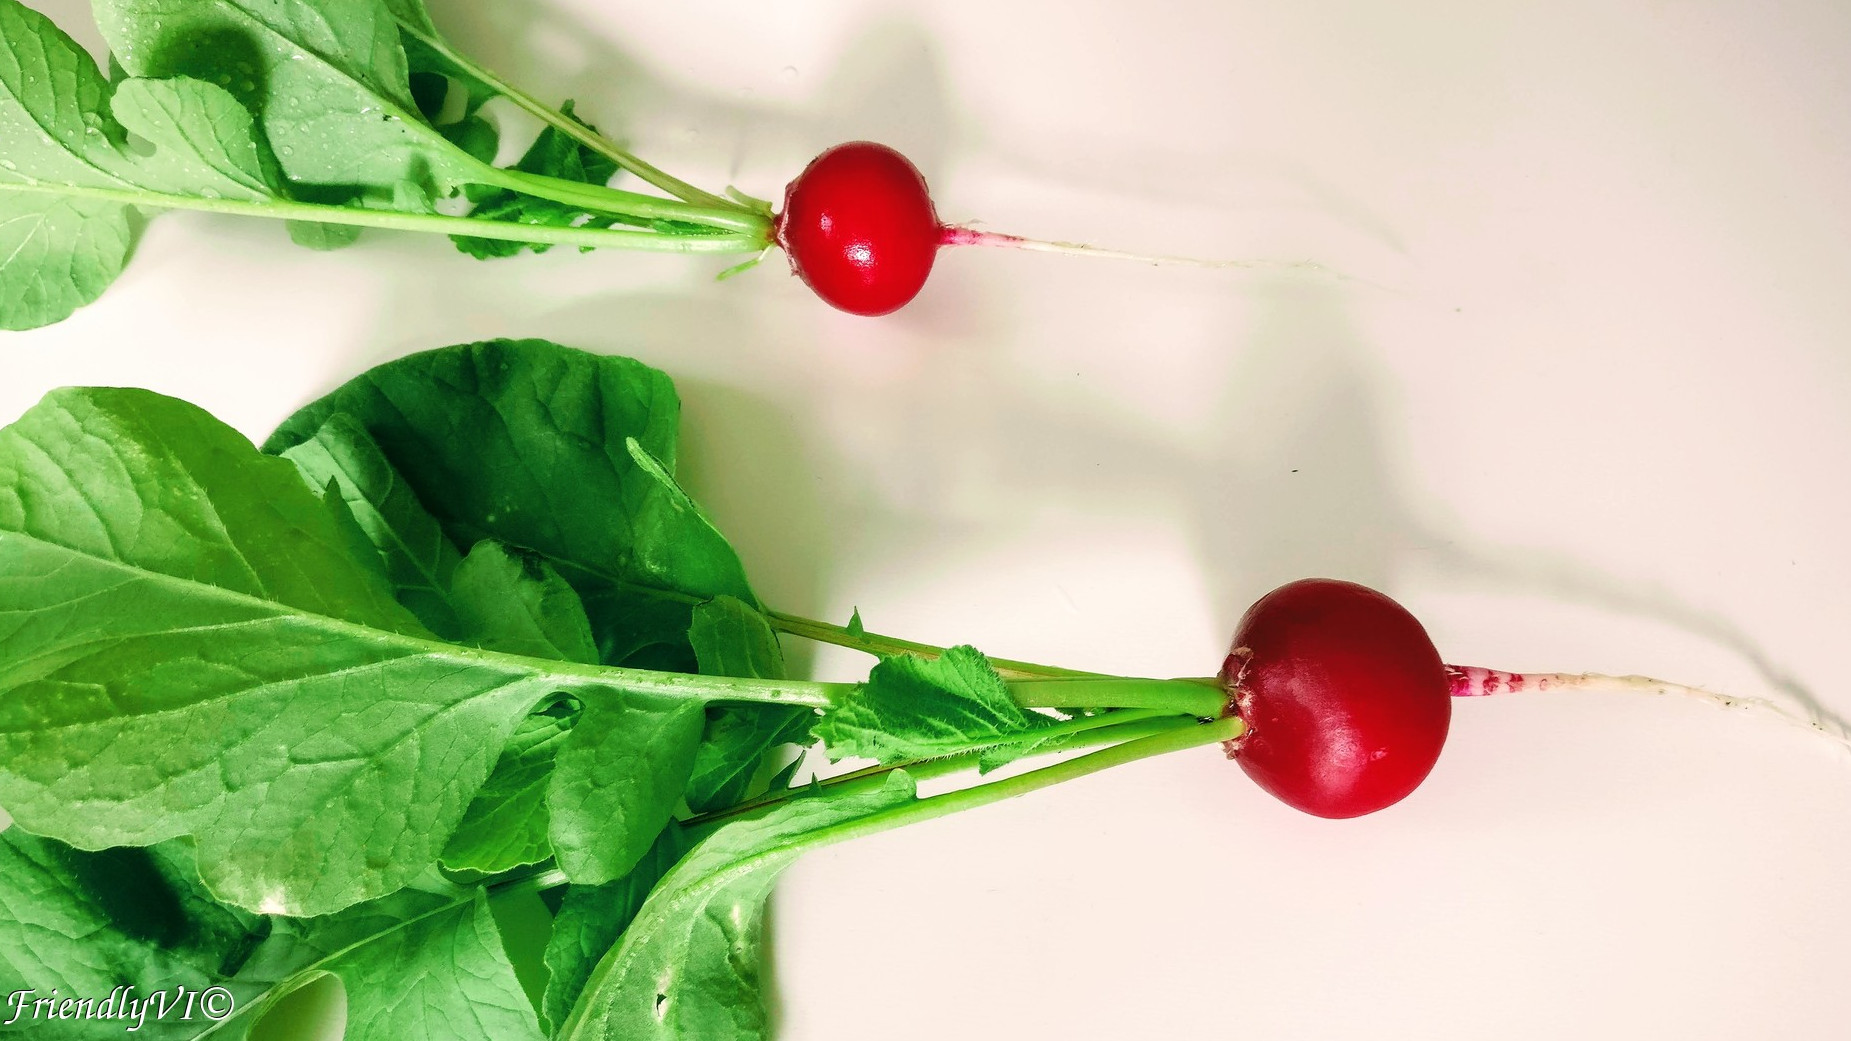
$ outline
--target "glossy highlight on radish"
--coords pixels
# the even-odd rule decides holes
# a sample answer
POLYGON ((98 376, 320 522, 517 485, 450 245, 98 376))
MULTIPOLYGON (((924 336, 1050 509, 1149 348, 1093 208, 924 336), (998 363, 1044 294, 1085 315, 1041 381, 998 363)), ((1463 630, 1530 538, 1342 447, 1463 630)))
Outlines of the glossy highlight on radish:
POLYGON ((889 314, 915 298, 929 276, 944 230, 937 217, 924 178, 911 162, 892 148, 869 141, 854 141, 830 148, 816 157, 788 186, 774 229, 775 240, 790 259, 793 272, 824 300, 839 309, 861 316, 889 314))
POLYGON ((1242 617, 1219 679, 1229 696, 1225 715, 1239 716, 1247 729, 1225 745, 1228 753, 1257 784, 1292 807, 1325 818, 1350 818, 1384 809, 1409 795, 1430 773, 1445 741, 1451 716, 1451 685, 1444 663, 1419 621, 1391 598, 1359 584, 1327 579, 1307 579, 1289 583, 1260 598, 1242 617))

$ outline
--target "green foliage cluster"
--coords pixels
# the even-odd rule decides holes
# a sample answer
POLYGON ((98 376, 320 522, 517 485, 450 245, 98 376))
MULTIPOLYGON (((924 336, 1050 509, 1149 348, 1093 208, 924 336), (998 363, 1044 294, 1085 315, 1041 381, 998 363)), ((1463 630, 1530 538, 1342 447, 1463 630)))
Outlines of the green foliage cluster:
MULTIPOLYGON (((103 996, 116 986, 225 985, 241 1002, 221 1036, 243 1033, 289 992, 331 974, 346 988, 353 1041, 446 1038, 760 1038, 769 1030, 761 991, 764 904, 778 871, 802 850, 916 806, 912 778, 1047 749, 1057 736, 1109 732, 1112 712, 1057 716, 1022 708, 985 658, 967 647, 884 659, 862 685, 786 680, 778 632, 732 548, 674 480, 679 401, 667 377, 644 364, 534 341, 490 341, 417 354, 377 367, 297 412, 259 448, 194 405, 136 389, 56 390, 0 434, 0 799, 17 823, 0 841, 0 984, 103 996), (491 900, 519 889, 547 889, 556 913, 542 983, 530 998, 498 937, 491 900), (845 782, 790 787, 802 747, 821 737, 829 757, 860 756, 885 764, 845 782)), ((191 1038, 212 1024, 162 1024, 191 1038)))

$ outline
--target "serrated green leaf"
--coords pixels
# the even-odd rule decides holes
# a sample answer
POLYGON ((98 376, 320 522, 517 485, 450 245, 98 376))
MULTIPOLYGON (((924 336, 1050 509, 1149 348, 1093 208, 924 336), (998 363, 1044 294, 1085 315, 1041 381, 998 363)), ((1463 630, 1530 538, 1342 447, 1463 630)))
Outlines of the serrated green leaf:
POLYGON ((872 669, 868 680, 845 702, 826 713, 812 728, 834 757, 859 756, 887 763, 955 754, 998 744, 1052 724, 1050 718, 1024 711, 1011 697, 1007 686, 980 652, 969 646, 958 646, 933 660, 905 654, 885 658, 872 669))
POLYGON ((822 830, 909 803, 915 797, 910 777, 896 770, 880 788, 816 798, 795 798, 759 816, 723 825, 679 861, 654 889, 616 947, 601 960, 558 1036, 564 1041, 760 1041, 769 1029, 756 953, 762 943, 764 903, 779 873, 800 855, 805 840, 822 830))
MULTIPOLYGON (((22 828, 80 846, 145 845, 188 833, 197 836, 201 872, 212 891, 236 905, 265 912, 321 914, 401 887, 435 858, 520 719, 556 690, 570 690, 587 703, 621 705, 623 699, 597 675, 550 662, 439 643, 396 601, 381 566, 356 561, 337 512, 284 461, 261 456, 241 436, 191 405, 144 391, 90 388, 55 391, 0 435, 0 800, 22 828)), ((605 786, 624 787, 636 758, 596 756, 605 786)), ((625 720, 647 728, 659 698, 625 720)), ((682 776, 652 774, 645 784, 685 784, 682 776)), ((649 735, 629 732, 621 740, 648 744, 649 735)))

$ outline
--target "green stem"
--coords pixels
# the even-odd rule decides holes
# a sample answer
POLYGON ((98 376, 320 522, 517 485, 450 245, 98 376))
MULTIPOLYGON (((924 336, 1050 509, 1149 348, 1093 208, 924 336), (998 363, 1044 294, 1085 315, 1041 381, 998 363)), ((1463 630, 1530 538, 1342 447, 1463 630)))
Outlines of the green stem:
POLYGON ((650 231, 580 227, 554 227, 494 221, 439 214, 408 213, 325 205, 282 199, 256 201, 174 195, 137 189, 118 189, 43 183, 27 184, 0 182, 0 191, 23 191, 111 201, 127 205, 410 231, 567 246, 686 253, 736 253, 761 251, 763 240, 747 234, 673 235, 650 231))
POLYGON ((1213 679, 1151 679, 1116 677, 1099 678, 1085 677, 1009 681, 1009 689, 1016 702, 1026 708, 1093 708, 1098 707, 1150 709, 1202 718, 1216 717, 1224 711, 1227 695, 1213 679))
MULTIPOLYGON (((1083 717, 1019 735, 1019 740, 1004 741, 997 744, 1034 742, 1038 745, 1033 754, 1063 752, 1119 742, 1198 725, 1198 720, 1150 710, 1135 709, 1108 712, 1097 716, 1083 717)), ((697 826, 759 810, 819 790, 833 791, 848 786, 867 787, 866 782, 878 781, 896 770, 905 770, 917 780, 937 778, 980 766, 982 754, 995 745, 953 755, 907 760, 890 764, 874 765, 798 787, 767 793, 757 798, 693 817, 681 823, 686 826, 697 826)))
MULTIPOLYGON (((775 628, 781 632, 882 657, 898 654, 912 654, 927 658, 936 658, 945 654, 946 648, 864 631, 854 632, 842 626, 775 611, 768 611, 767 615, 775 628)), ((1068 677, 1097 677, 1103 675, 1001 658, 989 658, 990 664, 1007 679, 1022 679, 1068 677)))
POLYGON ((1079 732, 1067 737, 1054 739, 1047 744, 1034 749, 1034 755, 1056 754, 1105 745, 1116 744, 1198 725, 1201 721, 1194 718, 1165 714, 1154 714, 1142 719, 1131 719, 1132 711, 1110 714, 1106 718, 1121 717, 1114 725, 1079 732))
POLYGON ((920 800, 806 834, 776 851, 781 854, 808 850, 1006 800, 1138 760, 1233 739, 1243 731, 1241 720, 1232 717, 1165 730, 1030 772, 920 800))
POLYGON ((701 190, 665 172, 617 146, 609 140, 515 87, 489 70, 451 48, 441 39, 399 18, 400 30, 523 110, 588 148, 604 156, 647 183, 693 205, 721 209, 738 207, 724 198, 701 190))
POLYGON ((508 168, 484 166, 481 180, 496 186, 595 212, 644 219, 658 219, 697 224, 755 237, 759 250, 771 242, 770 221, 764 216, 734 207, 712 208, 635 192, 508 168))

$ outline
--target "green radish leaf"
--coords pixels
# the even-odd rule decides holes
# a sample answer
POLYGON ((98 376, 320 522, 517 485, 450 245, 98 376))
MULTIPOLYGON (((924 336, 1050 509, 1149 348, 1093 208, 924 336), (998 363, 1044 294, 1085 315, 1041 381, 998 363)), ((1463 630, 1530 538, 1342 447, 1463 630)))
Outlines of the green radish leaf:
MULTIPOLYGON (((598 653, 583 609, 571 587, 537 554, 511 549, 493 541, 480 542, 456 570, 452 592, 460 620, 472 640, 497 651, 595 664, 598 653)), ((449 868, 492 874, 548 859, 554 853, 548 835, 550 820, 546 799, 558 751, 565 745, 575 714, 562 706, 523 721, 447 846, 442 862, 449 868)))
MULTIPOLYGON (((514 168, 520 171, 599 185, 605 184, 617 173, 617 164, 576 141, 554 126, 545 127, 514 168)), ((475 205, 469 216, 490 220, 565 227, 584 222, 599 223, 592 214, 566 204, 524 195, 505 189, 490 189, 475 193, 475 205)), ((458 249, 479 259, 513 256, 527 249, 540 254, 551 247, 547 244, 451 236, 458 249)), ((569 100, 560 108, 565 117, 594 130, 573 114, 573 104, 569 100)), ((615 223, 607 217, 601 222, 605 227, 615 223)))
POLYGON ((351 245, 359 238, 362 229, 357 226, 292 220, 285 222, 290 240, 299 246, 318 251, 331 251, 351 245))
POLYGON ((136 155, 125 174, 136 186, 167 194, 262 201, 279 196, 277 176, 262 160, 250 113, 228 92, 213 84, 185 78, 161 80, 129 79, 118 84, 110 106, 119 124, 154 146, 151 155, 136 155))
POLYGON ((734 597, 722 595, 698 605, 693 609, 689 637, 703 674, 724 676, 780 678, 786 673, 783 653, 777 635, 761 610, 734 597))
POLYGON ((332 482, 357 522, 381 556, 398 598, 432 631, 451 640, 460 637, 465 629, 450 598, 451 581, 463 558, 363 428, 349 416, 335 414, 310 437, 281 454, 298 468, 311 488, 325 488, 332 482))
POLYGON ((437 31, 430 15, 422 0, 385 0, 385 5, 394 18, 406 25, 429 35, 434 35, 437 31))
POLYGON ((37 190, 45 184, 67 184, 106 190, 132 189, 122 173, 133 157, 117 148, 124 135, 107 110, 110 86, 89 55, 46 17, 13 0, 0 0, 0 329, 27 329, 55 323, 98 297, 123 269, 133 241, 129 207, 118 200, 58 196, 37 190))
POLYGON ((16 827, 0 833, 0 991, 9 994, 32 987, 46 997, 56 988, 65 996, 103 998, 120 986, 137 986, 144 992, 181 984, 196 989, 215 984, 238 969, 269 929, 269 921, 218 904, 201 886, 190 846, 177 840, 145 848, 119 848, 87 853, 56 841, 30 835, 16 827))
POLYGON ((127 260, 133 239, 129 208, 113 202, 9 191, 0 183, 0 329, 23 330, 53 324, 98 298, 120 273, 127 260))
MULTIPOLYGON (((563 1023, 595 968, 628 927, 653 888, 695 842, 696 834, 673 824, 663 831, 640 862, 623 877, 600 886, 566 886, 544 957, 549 979, 541 1005, 544 1020, 555 1025, 563 1023)), ((756 965, 756 950, 750 964, 756 965)))
POLYGON ((0 327, 24 330, 56 322, 98 297, 122 270, 132 244, 131 206, 159 207, 176 195, 260 202, 278 196, 276 173, 265 165, 249 112, 228 92, 211 83, 188 79, 124 80, 113 88, 89 55, 48 19, 14 0, 0 0, 0 277, 0 327), (129 130, 143 138, 153 150, 142 155, 125 147, 129 130))
MULTIPOLYGON (((596 664, 597 651, 583 607, 572 589, 541 556, 487 540, 478 544, 455 572, 452 593, 460 620, 472 640, 496 651, 596 664)), ((524 721, 469 809, 443 857, 446 867, 492 874, 553 856, 546 796, 556 758, 572 725, 572 713, 562 708, 524 721)), ((647 813, 662 819, 643 826, 659 829, 674 802, 661 797, 647 813)), ((594 723, 611 720, 599 710, 592 713, 594 723)), ((634 768, 641 771, 654 765, 644 760, 634 768)), ((605 812, 600 804, 587 812, 605 812)), ((613 739, 601 735, 600 746, 613 739)), ((647 834, 633 840, 647 843, 647 834)))
POLYGON ((452 598, 465 631, 476 642, 491 649, 521 655, 596 664, 598 652, 585 611, 576 593, 540 555, 529 551, 516 550, 489 539, 477 544, 454 572, 452 598))
POLYGON ((550 819, 545 802, 558 751, 564 744, 573 724, 571 712, 533 714, 520 723, 484 785, 470 804, 441 856, 442 865, 453 871, 495 875, 523 865, 540 863, 554 855, 548 836, 550 819))
POLYGON ((455 895, 409 890, 323 918, 279 923, 278 933, 255 954, 245 976, 270 984, 233 1022, 247 1030, 261 1021, 282 997, 318 979, 337 976, 346 994, 346 1041, 404 1041, 409 1038, 454 1041, 539 1041, 545 1035, 506 955, 483 888, 474 888, 455 895))
MULTIPOLYGON (((692 812, 704 813, 736 804, 756 794, 754 782, 770 770, 775 754, 786 745, 803 743, 816 714, 806 709, 764 705, 730 704, 709 706, 704 740, 699 748, 685 798, 692 812)), ((785 674, 782 651, 775 633, 761 611, 734 598, 721 596, 695 607, 689 635, 702 674, 744 677, 780 678, 785 674)))
POLYGON ((570 740, 558 752, 547 803, 550 820, 549 837, 559 865, 570 881, 598 885, 623 876, 639 862, 662 829, 667 826, 687 784, 706 718, 703 703, 641 696, 584 700, 570 740))
POLYGON ((825 714, 812 728, 834 757, 860 756, 886 763, 955 754, 1010 741, 1052 724, 1051 718, 1027 711, 1015 704, 1005 683, 982 654, 970 646, 958 646, 934 660, 906 654, 888 657, 877 664, 852 698, 825 714))
POLYGON ((779 873, 830 829, 913 801, 913 781, 902 771, 894 771, 880 788, 793 799, 758 816, 722 825, 678 862, 657 885, 617 944, 598 964, 557 1037, 564 1041, 761 1041, 769 1035, 757 961, 740 957, 763 944, 764 906, 779 873))
POLYGON ((123 137, 106 109, 111 86, 88 53, 46 17, 14 0, 0 0, 0 141, 0 182, 12 187, 48 182, 103 188, 120 188, 124 183, 116 171, 124 157, 117 147, 123 137))
POLYGON ((403 45, 413 76, 430 76, 459 81, 468 93, 465 115, 473 115, 484 103, 500 95, 500 91, 484 82, 474 69, 437 50, 432 44, 442 44, 440 35, 422 0, 385 0, 385 5, 399 24, 403 45))
POLYGON ((282 451, 309 438, 333 414, 344 413, 361 423, 457 546, 489 538, 544 554, 582 596, 605 663, 668 666, 693 671, 687 636, 693 604, 726 594, 756 605, 736 553, 672 482, 679 404, 671 383, 660 372, 628 359, 599 356, 538 340, 498 340, 425 352, 377 367, 295 414, 267 441, 266 450, 282 451), (655 465, 645 468, 625 446, 630 438, 655 465))
POLYGON ((438 127, 445 137, 467 154, 485 164, 493 163, 499 152, 500 135, 496 125, 474 112, 455 122, 438 127))
POLYGON ((482 167, 422 120, 412 96, 397 23, 382 0, 95 0, 97 22, 112 51, 132 75, 161 78, 180 75, 223 85, 258 118, 283 171, 291 180, 323 185, 365 186, 390 192, 398 182, 415 181, 444 194, 481 175, 482 167))
POLYGON ((815 714, 806 709, 761 705, 729 704, 709 707, 703 741, 698 750, 685 799, 691 811, 698 813, 712 812, 748 800, 776 786, 777 758, 786 747, 806 745, 815 714))
MULTIPOLYGON (((0 799, 21 828, 85 848, 150 844, 189 833, 197 838, 201 873, 210 889, 231 904, 267 913, 322 914, 402 887, 436 857, 516 726, 538 702, 560 689, 638 728, 702 707, 650 697, 632 709, 606 678, 579 667, 439 643, 396 600, 382 567, 350 556, 353 543, 334 505, 307 487, 289 463, 259 455, 240 435, 191 405, 145 391, 90 388, 57 390, 0 434, 0 682, 0 799)), ((672 762, 594 754, 603 787, 654 792, 671 785, 666 809, 630 802, 636 824, 666 817, 687 776, 665 772, 672 762)), ((653 735, 631 731, 599 741, 650 747, 653 735)), ((614 829, 606 842, 649 843, 614 829)))

